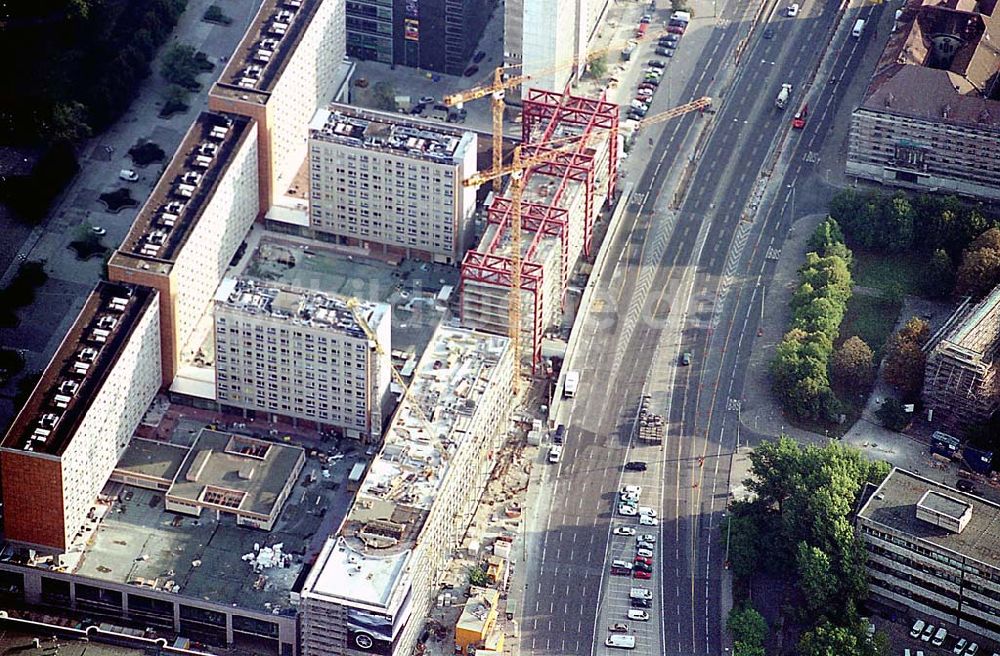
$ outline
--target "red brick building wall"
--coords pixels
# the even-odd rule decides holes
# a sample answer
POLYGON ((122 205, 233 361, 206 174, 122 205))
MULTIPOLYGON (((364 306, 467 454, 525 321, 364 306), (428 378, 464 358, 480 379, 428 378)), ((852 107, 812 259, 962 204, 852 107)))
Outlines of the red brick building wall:
POLYGON ((67 550, 64 522, 61 463, 58 459, 27 455, 11 451, 2 451, 0 455, 0 474, 3 480, 3 495, 6 537, 10 540, 27 544, 50 547, 61 552, 67 550))

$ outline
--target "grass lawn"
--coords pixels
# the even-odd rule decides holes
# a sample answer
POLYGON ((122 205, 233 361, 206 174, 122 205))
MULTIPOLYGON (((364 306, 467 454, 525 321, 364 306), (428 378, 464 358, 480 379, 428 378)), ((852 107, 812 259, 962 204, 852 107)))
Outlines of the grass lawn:
POLYGON ((920 253, 907 253, 892 255, 886 255, 857 249, 853 251, 854 261, 853 279, 855 285, 878 289, 891 296, 912 295, 922 295, 921 278, 926 268, 928 257, 920 253))
POLYGON ((878 297, 856 292, 849 301, 846 314, 840 328, 840 338, 837 343, 838 345, 852 336, 859 336, 874 350, 876 362, 880 361, 885 343, 892 332, 895 322, 902 308, 902 301, 892 298, 878 297))

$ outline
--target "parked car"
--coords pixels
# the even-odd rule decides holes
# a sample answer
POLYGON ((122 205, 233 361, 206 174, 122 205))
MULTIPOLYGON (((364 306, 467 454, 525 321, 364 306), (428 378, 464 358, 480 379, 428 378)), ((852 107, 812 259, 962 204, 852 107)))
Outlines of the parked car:
POLYGON ((764 30, 763 34, 763 38, 766 40, 770 40, 774 38, 774 30, 769 27, 764 30))
POLYGON ((633 570, 637 570, 652 573, 653 569, 652 566, 644 563, 634 563, 633 570))
POLYGON ((962 654, 968 644, 968 640, 965 638, 960 638, 955 644, 953 648, 953 654, 962 654))
POLYGON ((638 541, 636 545, 636 549, 642 549, 651 551, 656 547, 653 543, 642 541, 638 541))
POLYGON ((640 525, 649 526, 658 526, 658 521, 656 518, 646 515, 641 515, 639 520, 640 525))
POLYGON ((643 621, 648 621, 650 618, 649 613, 643 610, 635 609, 629 609, 627 612, 628 619, 632 620, 643 621))
POLYGON ((947 630, 943 627, 939 627, 935 635, 932 640, 932 644, 939 647, 943 644, 948 634, 947 630))
POLYGON ((637 511, 635 507, 627 504, 619 504, 618 509, 619 514, 625 516, 633 516, 637 515, 637 511))
POLYGON ((928 624, 925 628, 920 637, 922 641, 928 642, 935 631, 935 625, 928 624))
POLYGON ((633 578, 638 579, 648 580, 652 578, 652 572, 639 569, 633 569, 633 578))
POLYGON ((913 638, 918 638, 921 634, 926 625, 924 621, 919 619, 914 622, 909 635, 913 638))
POLYGON ((634 527, 624 526, 620 526, 613 529, 613 534, 617 535, 632 536, 636 535, 636 530, 634 527))
POLYGON ((671 57, 673 56, 673 52, 666 48, 661 46, 655 50, 655 54, 660 56, 671 57))
POLYGON ((798 15, 800 7, 798 3, 793 3, 786 9, 786 13, 787 17, 795 17, 798 15))
POLYGON ((978 651, 978 644, 974 642, 970 644, 965 653, 965 656, 975 656, 978 651))
POLYGON ((630 606, 633 608, 643 608, 647 609, 652 608, 652 600, 645 598, 630 598, 630 606))
POLYGON ((642 563, 650 565, 654 564, 653 563, 652 556, 650 555, 638 554, 634 559, 634 563, 642 563))
POLYGON ((625 470, 630 471, 636 471, 641 472, 647 470, 647 463, 643 461, 630 461, 625 464, 625 470))
POLYGON ((91 230, 94 235, 102 236, 106 234, 106 229, 102 227, 98 226, 91 226, 91 230))
POLYGON ((636 558, 653 558, 653 553, 651 550, 643 549, 637 549, 636 558))
POLYGON ((692 359, 692 355, 689 351, 682 354, 681 361, 682 366, 690 366, 692 359))
POLYGON ((655 60, 650 60, 647 64, 648 67, 659 69, 664 69, 667 63, 660 60, 655 60))
POLYGON ((683 35, 687 27, 682 24, 673 24, 668 26, 667 31, 672 34, 683 35))
POLYGON ((618 622, 611 625, 608 630, 612 633, 628 633, 628 624, 618 622))
POLYGON ((640 23, 644 23, 649 24, 652 20, 652 15, 647 13, 647 14, 642 15, 641 20, 640 18, 640 23))
POLYGON ((656 544, 657 540, 656 535, 652 534, 641 534, 637 539, 641 541, 652 543, 656 544))
POLYGON ((964 492, 969 493, 973 492, 974 488, 973 483, 965 479, 957 480, 956 487, 957 489, 964 492))
POLYGON ((463 75, 466 77, 470 77, 474 75, 479 72, 479 67, 475 65, 472 65, 465 69, 463 75))
POLYGON ((120 179, 131 182, 139 181, 139 175, 135 171, 128 169, 122 169, 119 173, 120 179))
POLYGON ((473 63, 479 64, 477 63, 479 63, 485 58, 486 54, 484 51, 480 51, 476 52, 473 58, 473 63))

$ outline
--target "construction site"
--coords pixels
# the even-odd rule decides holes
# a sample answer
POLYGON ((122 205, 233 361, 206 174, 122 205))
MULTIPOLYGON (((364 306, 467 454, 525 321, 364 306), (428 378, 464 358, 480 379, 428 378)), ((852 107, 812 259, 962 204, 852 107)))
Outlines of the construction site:
POLYGON ((528 359, 533 366, 540 362, 543 333, 559 323, 568 280, 581 255, 590 256, 593 245, 593 233, 597 215, 614 194, 618 167, 618 106, 603 99, 592 99, 530 88, 523 103, 522 137, 525 160, 540 162, 524 169, 518 195, 510 187, 487 208, 487 227, 479 244, 465 255, 461 267, 461 318, 463 326, 504 334, 509 330, 509 299, 513 285, 515 264, 519 264, 521 299, 521 360, 528 359), (519 217, 514 217, 515 195, 520 196, 519 217), (515 244, 519 244, 519 258, 515 258, 515 244))
POLYGON ((969 301, 963 303, 936 335, 929 341, 923 394, 928 413, 928 419, 951 429, 957 429, 988 420, 1000 406, 997 383, 997 364, 995 360, 1000 341, 1000 287, 996 287, 979 304, 970 307, 969 301))

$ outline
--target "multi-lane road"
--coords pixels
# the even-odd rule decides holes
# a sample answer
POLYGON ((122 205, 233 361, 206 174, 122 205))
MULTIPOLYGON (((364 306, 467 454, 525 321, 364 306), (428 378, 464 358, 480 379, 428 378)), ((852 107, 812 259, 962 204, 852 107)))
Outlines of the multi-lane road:
MULTIPOLYGON (((521 651, 533 654, 604 654, 609 624, 626 622, 641 654, 722 654, 724 548, 718 531, 728 496, 729 457, 739 440, 738 410, 747 363, 773 261, 793 217, 796 186, 819 177, 805 154, 819 149, 839 107, 838 85, 823 79, 809 97, 809 120, 804 130, 789 131, 789 119, 801 105, 837 15, 839 0, 810 0, 796 18, 784 17, 781 5, 768 14, 769 39, 757 28, 732 84, 713 117, 687 116, 665 126, 635 187, 638 192, 596 277, 593 309, 583 317, 577 349, 568 367, 583 372, 577 395, 557 420, 569 427, 562 463, 548 467, 538 507, 542 517, 527 564, 527 586, 521 614, 521 651), (644 526, 615 512, 617 492, 624 483, 642 485, 642 502, 659 513, 653 580, 609 576, 611 560, 635 556, 635 538, 611 534, 613 526, 644 526), (682 206, 674 212, 668 208, 674 189, 666 185, 701 121, 714 120, 682 206), (654 408, 667 417, 667 436, 662 446, 640 446, 632 439, 637 403, 644 392, 651 395, 654 408), (775 148, 782 144, 787 158, 778 197, 744 220, 748 204, 759 197, 761 171, 769 166, 775 148), (654 598, 648 623, 627 620, 630 586, 652 589, 654 598), (792 99, 784 113, 774 106, 781 83, 793 84, 792 99), (644 473, 622 472, 627 460, 645 460, 650 468, 644 473), (692 353, 692 366, 680 365, 684 352, 692 353)), ((683 91, 655 100, 652 112, 704 95, 746 31, 747 3, 720 4, 722 19, 689 69, 695 71, 683 91)), ((839 80, 852 76, 866 41, 838 36, 830 46, 838 51, 832 67, 839 80)), ((671 67, 689 56, 682 46, 671 67)))

